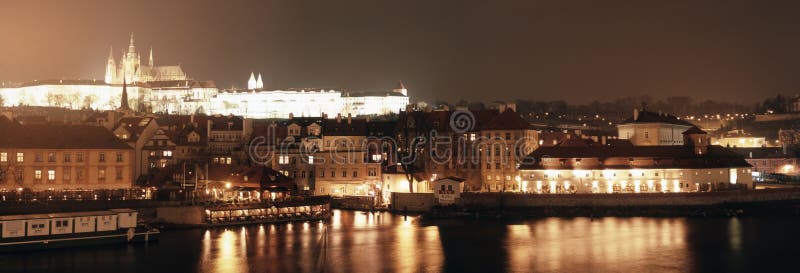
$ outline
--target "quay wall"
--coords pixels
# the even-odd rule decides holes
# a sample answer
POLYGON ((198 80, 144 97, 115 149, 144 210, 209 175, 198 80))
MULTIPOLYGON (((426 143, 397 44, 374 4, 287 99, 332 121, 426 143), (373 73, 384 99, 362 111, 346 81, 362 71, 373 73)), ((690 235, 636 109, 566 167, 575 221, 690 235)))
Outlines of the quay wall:
POLYGON ((437 204, 436 200, 434 197, 433 193, 403 193, 393 192, 391 196, 391 206, 393 211, 400 212, 404 211, 415 212, 423 212, 431 210, 432 207, 437 204))
POLYGON ((543 207, 618 207, 659 206, 663 207, 676 206, 709 206, 734 203, 747 203, 800 200, 800 189, 770 189, 766 190, 732 191, 726 192, 682 193, 624 194, 534 194, 512 193, 462 193, 458 203, 461 207, 508 208, 543 207))
POLYGON ((156 209, 156 217, 155 221, 161 223, 167 223, 175 225, 188 226, 195 226, 203 224, 204 207, 200 206, 185 206, 183 207, 160 207, 156 209))

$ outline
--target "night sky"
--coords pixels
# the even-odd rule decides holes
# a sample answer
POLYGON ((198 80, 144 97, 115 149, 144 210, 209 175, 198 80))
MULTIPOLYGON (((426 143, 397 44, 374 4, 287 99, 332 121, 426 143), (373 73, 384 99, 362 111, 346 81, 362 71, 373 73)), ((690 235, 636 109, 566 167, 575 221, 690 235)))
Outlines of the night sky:
POLYGON ((650 95, 654 97, 685 95, 731 102, 749 103, 777 93, 794 94, 800 90, 800 1, 594 1, 436 1, 432 0, 410 1, 344 0, 326 1, 15 1, 0 1, 0 80, 11 81, 63 78, 102 78, 110 45, 118 58, 133 31, 140 53, 154 48, 156 65, 179 64, 196 80, 215 80, 220 87, 244 86, 251 71, 263 73, 266 88, 310 87, 345 88, 352 91, 391 89, 399 79, 405 81, 413 100, 491 100, 521 98, 545 100, 562 99, 575 102, 602 101, 630 95, 650 95))

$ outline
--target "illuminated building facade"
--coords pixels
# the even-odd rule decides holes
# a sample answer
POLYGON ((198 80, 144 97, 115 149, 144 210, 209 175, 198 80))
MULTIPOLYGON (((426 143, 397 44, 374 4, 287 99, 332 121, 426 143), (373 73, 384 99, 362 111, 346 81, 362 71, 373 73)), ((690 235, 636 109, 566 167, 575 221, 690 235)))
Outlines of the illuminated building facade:
POLYGON ((633 145, 642 146, 675 145, 684 145, 682 133, 694 126, 694 125, 669 114, 652 112, 644 110, 634 109, 633 116, 624 121, 618 125, 618 138, 629 140, 633 145))
POLYGON ((103 127, 79 125, 22 125, 4 116, 0 116, 0 128, 4 133, 4 137, 0 139, 0 190, 29 189, 36 191, 52 190, 99 189, 127 189, 133 187, 133 149, 118 139, 110 132, 103 127))
POLYGON ((150 50, 148 62, 145 66, 141 62, 141 58, 135 47, 133 34, 131 34, 130 42, 127 51, 124 51, 118 63, 113 56, 113 49, 110 51, 106 66, 105 83, 110 84, 134 83, 161 81, 177 81, 188 80, 187 76, 179 65, 163 66, 155 66, 152 48, 150 50))
POLYGON ((693 127, 683 134, 685 145, 637 146, 622 142, 612 144, 586 143, 582 145, 568 146, 541 147, 529 155, 531 162, 521 166, 520 186, 524 192, 547 194, 580 193, 651 193, 711 191, 723 189, 753 189, 752 166, 745 161, 744 157, 729 149, 719 146, 709 144, 705 133, 693 127))

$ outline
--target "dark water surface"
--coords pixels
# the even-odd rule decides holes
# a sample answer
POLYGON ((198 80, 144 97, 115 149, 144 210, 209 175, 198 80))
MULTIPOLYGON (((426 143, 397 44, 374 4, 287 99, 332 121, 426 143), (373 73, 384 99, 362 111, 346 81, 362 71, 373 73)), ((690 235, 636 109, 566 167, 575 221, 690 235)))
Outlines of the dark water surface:
POLYGON ((800 219, 786 218, 651 218, 548 218, 511 222, 485 221, 447 221, 432 225, 421 225, 414 216, 407 219, 387 213, 374 214, 362 212, 337 211, 329 224, 307 223, 207 229, 173 230, 164 232, 161 241, 155 244, 132 246, 126 245, 70 249, 0 255, 0 272, 220 272, 439 272, 668 272, 800 272, 800 219))

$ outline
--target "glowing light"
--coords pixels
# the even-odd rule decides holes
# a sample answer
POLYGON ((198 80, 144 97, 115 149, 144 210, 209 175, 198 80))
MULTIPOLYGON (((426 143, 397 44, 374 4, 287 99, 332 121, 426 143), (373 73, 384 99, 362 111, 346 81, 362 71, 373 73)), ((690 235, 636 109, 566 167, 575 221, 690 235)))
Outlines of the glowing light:
POLYGON ((674 185, 674 192, 679 192, 681 191, 680 184, 679 180, 675 180, 673 181, 674 185))
POLYGON ((576 177, 585 177, 589 172, 585 170, 574 170, 573 172, 573 176, 576 177))
POLYGON ((553 194, 557 192, 556 189, 556 181, 551 181, 553 180, 549 181, 550 191, 550 193, 554 193, 553 194))
POLYGON ((641 184, 640 180, 635 180, 634 183, 634 191, 635 193, 639 193, 641 189, 641 184))

